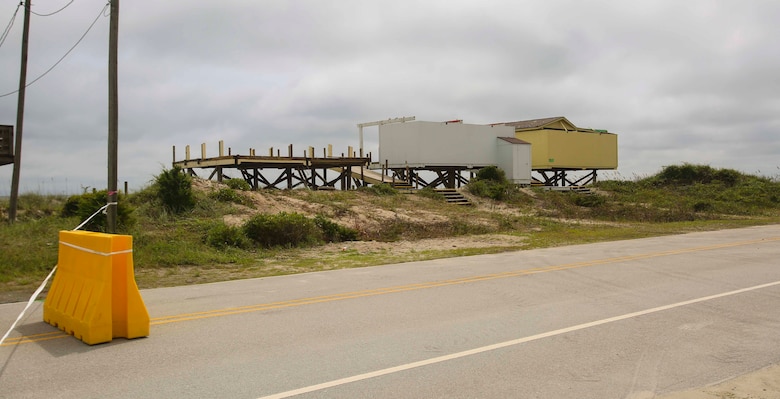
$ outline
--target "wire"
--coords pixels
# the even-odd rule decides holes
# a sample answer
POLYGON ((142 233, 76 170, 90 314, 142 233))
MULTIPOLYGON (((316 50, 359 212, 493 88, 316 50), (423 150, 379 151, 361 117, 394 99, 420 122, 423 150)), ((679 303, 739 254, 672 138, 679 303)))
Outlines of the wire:
POLYGON ((10 32, 20 7, 22 6, 22 5, 21 1, 17 6, 17 7, 7 26, 0 37, 0 47, 1 47, 10 32))
MULTIPOLYGON (((30 86, 45 76, 50 72, 64 60, 81 42, 84 38, 94 26, 103 14, 108 7, 109 9, 110 3, 109 1, 104 7, 92 23, 74 45, 51 67, 39 76, 26 85, 25 88, 30 86)), ((12 95, 18 93, 19 89, 11 92, 0 95, 0 99, 1 98, 12 95)))
POLYGON ((44 17, 46 17, 54 15, 62 11, 72 4, 74 0, 70 0, 70 2, 60 9, 51 13, 47 14, 40 14, 33 11, 31 11, 31 13, 37 16, 44 17))

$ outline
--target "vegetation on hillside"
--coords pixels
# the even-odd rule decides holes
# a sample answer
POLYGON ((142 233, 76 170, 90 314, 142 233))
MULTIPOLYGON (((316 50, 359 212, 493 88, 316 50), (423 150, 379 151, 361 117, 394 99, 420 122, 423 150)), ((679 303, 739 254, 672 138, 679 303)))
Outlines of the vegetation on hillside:
MULTIPOLYGON (((364 241, 388 242, 494 233, 524 237, 524 246, 510 246, 489 251, 528 248, 765 223, 776 223, 780 214, 780 182, 727 169, 715 169, 709 166, 685 164, 667 167, 654 176, 631 181, 603 181, 595 184, 590 195, 533 188, 521 189, 509 183, 499 168, 484 168, 466 188, 475 206, 465 207, 446 204, 435 190, 421 190, 419 195, 401 194, 387 184, 352 191, 268 190, 252 192, 243 180, 230 179, 225 184, 193 185, 194 180, 177 169, 163 170, 149 187, 119 198, 119 233, 133 235, 135 268, 144 276, 141 286, 157 286, 183 268, 194 268, 193 277, 221 267, 232 272, 217 279, 256 276, 474 253, 457 249, 433 251, 410 258, 394 257, 393 253, 361 254, 347 251, 325 266, 306 250, 329 242, 364 241)), ((18 219, 14 224, 0 223, 0 291, 23 290, 41 280, 57 261, 57 231, 73 229, 105 203, 105 191, 67 197, 27 194, 20 197, 18 219)), ((84 228, 102 232, 104 216, 100 215, 84 228)), ((8 202, 0 202, 0 217, 6 220, 8 202)), ((203 280, 171 280, 172 284, 203 280)))
POLYGON ((479 170, 476 175, 467 186, 469 192, 477 196, 489 198, 500 201, 513 197, 517 198, 517 191, 510 181, 509 182, 504 171, 496 166, 489 166, 479 170))

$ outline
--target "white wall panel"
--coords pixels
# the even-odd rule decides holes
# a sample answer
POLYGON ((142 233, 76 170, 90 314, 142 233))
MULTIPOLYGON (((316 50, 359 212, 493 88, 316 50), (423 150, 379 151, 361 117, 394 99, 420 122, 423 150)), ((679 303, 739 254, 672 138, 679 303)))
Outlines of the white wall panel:
POLYGON ((390 167, 457 166, 484 166, 497 164, 497 137, 514 137, 514 128, 507 126, 499 126, 415 121, 383 125, 379 127, 379 163, 384 164, 386 160, 390 167))

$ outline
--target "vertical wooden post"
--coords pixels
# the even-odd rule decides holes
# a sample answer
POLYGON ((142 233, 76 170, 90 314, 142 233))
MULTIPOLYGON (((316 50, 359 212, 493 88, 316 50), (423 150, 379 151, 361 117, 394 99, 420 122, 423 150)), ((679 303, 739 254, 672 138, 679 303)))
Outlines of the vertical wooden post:
POLYGON ((17 107, 16 131, 13 168, 12 177, 12 183, 9 206, 9 222, 15 222, 18 205, 18 197, 20 174, 24 111, 26 88, 27 84, 26 81, 29 39, 30 9, 30 1, 24 2, 24 16, 20 74, 17 107))
POLYGON ((219 157, 225 156, 224 155, 224 142, 225 141, 221 140, 219 142, 219 157))
POLYGON ((108 194, 107 221, 106 232, 110 234, 116 233, 117 219, 117 205, 118 197, 117 193, 118 171, 118 66, 118 46, 119 0, 110 0, 110 9, 109 45, 108 76, 108 101, 109 105, 108 116, 108 194))

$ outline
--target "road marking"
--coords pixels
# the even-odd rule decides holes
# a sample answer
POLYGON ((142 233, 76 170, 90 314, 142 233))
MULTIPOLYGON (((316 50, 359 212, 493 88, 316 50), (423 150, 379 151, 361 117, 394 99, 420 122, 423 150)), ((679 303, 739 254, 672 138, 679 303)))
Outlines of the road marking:
MULTIPOLYGON (((514 277, 593 266, 661 257, 741 246, 776 241, 780 241, 780 236, 766 238, 665 251, 616 257, 542 267, 438 281, 434 281, 342 293, 261 304, 250 305, 168 316, 156 317, 149 320, 152 326, 254 312, 286 308, 351 299, 455 285, 514 277)), ((10 338, 1 346, 8 346, 68 337, 66 333, 57 331, 50 333, 55 336, 45 336, 35 335, 10 338)))
POLYGON ((780 281, 773 282, 685 301, 621 315, 529 336, 473 349, 433 358, 348 377, 310 386, 262 397, 258 399, 280 399, 326 389, 381 376, 453 360, 530 342, 619 321, 707 301, 779 285, 780 281))
POLYGON ((62 338, 68 336, 68 335, 59 330, 45 333, 15 337, 10 337, 0 346, 10 346, 19 344, 30 343, 62 338))
POLYGON ((512 277, 516 277, 549 272, 622 262, 647 259, 659 257, 748 245, 769 241, 780 241, 780 237, 769 238, 712 245, 635 255, 631 255, 549 266, 513 271, 445 280, 419 283, 390 287, 385 287, 373 289, 277 302, 244 306, 153 318, 150 324, 158 325, 176 322, 202 319, 237 314, 269 310, 350 299, 432 288, 512 277))

